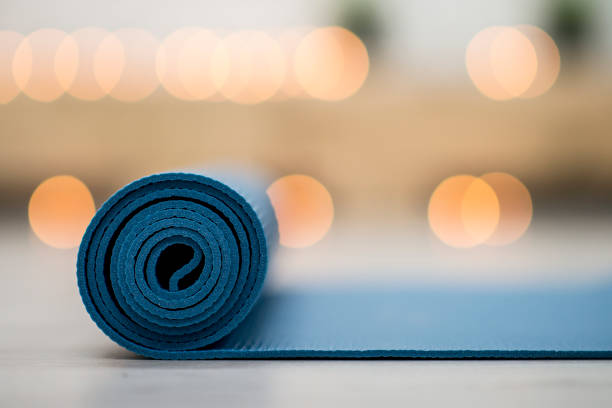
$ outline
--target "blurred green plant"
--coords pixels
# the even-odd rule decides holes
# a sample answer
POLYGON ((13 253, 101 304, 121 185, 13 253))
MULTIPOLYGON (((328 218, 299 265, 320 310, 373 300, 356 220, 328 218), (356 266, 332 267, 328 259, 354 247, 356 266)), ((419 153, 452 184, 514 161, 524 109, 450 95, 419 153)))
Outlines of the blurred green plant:
POLYGON ((340 5, 338 16, 338 24, 343 27, 348 29, 357 35, 365 44, 370 54, 374 53, 379 46, 380 38, 382 31, 382 26, 380 16, 375 2, 368 0, 343 0, 340 5))
POLYGON ((583 49, 588 40, 589 35, 593 32, 593 13, 594 3, 590 0, 554 0, 551 5, 549 16, 550 16, 550 33, 555 40, 562 51, 577 53, 583 49))

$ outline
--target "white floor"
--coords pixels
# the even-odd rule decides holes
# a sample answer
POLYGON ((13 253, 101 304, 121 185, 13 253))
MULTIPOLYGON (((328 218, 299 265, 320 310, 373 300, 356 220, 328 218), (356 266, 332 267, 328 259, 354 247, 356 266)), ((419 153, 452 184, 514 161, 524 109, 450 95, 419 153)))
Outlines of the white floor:
POLYGON ((254 406, 277 407, 401 406, 512 407, 609 407, 612 403, 612 363, 605 361, 300 361, 205 361, 185 362, 134 360, 109 346, 106 355, 78 355, 74 353, 53 353, 3 358, 0 364, 0 403, 4 407, 48 406, 69 407, 103 406, 156 407, 192 406, 205 407, 237 407, 254 406))
MULTIPOLYGON (((143 359, 123 350, 105 337, 88 318, 78 295, 74 270, 75 251, 58 251, 41 245, 23 225, 3 222, 0 232, 0 407, 56 406, 67 407, 102 406, 196 406, 200 407, 237 406, 295 407, 386 406, 527 407, 612 407, 612 361, 439 361, 381 360, 359 361, 306 360, 248 361, 158 361, 143 359)), ((410 235, 402 239, 402 232, 371 234, 367 240, 363 232, 337 230, 324 242, 303 253, 282 252, 272 277, 277 285, 296 285, 329 279, 331 285, 353 279, 380 279, 428 282, 477 282, 479 275, 489 284, 496 279, 485 275, 487 259, 495 259, 502 267, 496 269, 500 284, 569 284, 608 278, 611 253, 612 230, 608 221, 579 229, 567 227, 572 234, 546 233, 547 229, 535 230, 510 252, 450 252, 434 243, 410 246, 410 235), (429 278, 418 266, 428 266, 431 271, 444 269, 443 265, 455 265, 457 269, 439 273, 429 278), (308 268, 330 264, 329 274, 307 274, 308 268), (592 274, 580 275, 580 262, 590 260, 592 274), (547 270, 535 277, 524 272, 526 267, 534 271, 547 270), (557 281, 554 275, 560 264, 566 265, 557 281), (366 270, 377 271, 377 276, 367 276, 366 270), (354 264, 355 277, 347 274, 354 264), (500 262, 500 256, 515 262, 500 262)))

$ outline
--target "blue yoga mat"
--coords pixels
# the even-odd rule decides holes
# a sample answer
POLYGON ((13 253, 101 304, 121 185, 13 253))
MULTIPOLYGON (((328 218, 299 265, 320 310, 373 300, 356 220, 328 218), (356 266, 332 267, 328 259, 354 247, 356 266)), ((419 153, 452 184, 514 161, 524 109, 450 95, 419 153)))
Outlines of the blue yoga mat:
POLYGON ((79 250, 77 272, 79 288, 85 307, 101 330, 120 345, 141 355, 167 359, 261 358, 612 358, 612 286, 571 290, 482 290, 395 288, 375 287, 334 290, 323 288, 283 291, 262 290, 270 257, 277 246, 278 230, 272 207, 265 193, 266 184, 251 174, 231 174, 227 172, 210 177, 196 174, 170 173, 151 176, 135 181, 114 194, 97 212, 85 234, 79 250))

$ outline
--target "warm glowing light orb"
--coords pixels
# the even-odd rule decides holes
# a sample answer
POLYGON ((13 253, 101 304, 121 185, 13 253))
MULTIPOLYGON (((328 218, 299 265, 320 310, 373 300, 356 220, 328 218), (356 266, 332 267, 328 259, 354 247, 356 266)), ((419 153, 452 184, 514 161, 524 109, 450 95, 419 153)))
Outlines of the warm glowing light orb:
POLYGON ((282 177, 269 186, 267 193, 272 203, 279 225, 280 243, 285 246, 295 248, 302 248, 312 245, 322 239, 330 229, 334 216, 334 209, 331 196, 326 188, 314 178, 304 175, 295 174, 282 177))
POLYGON ((229 56, 226 49, 222 46, 220 38, 213 32, 209 30, 200 29, 190 35, 186 40, 178 56, 178 77, 179 81, 189 95, 194 99, 206 99, 214 95, 217 91, 217 84, 224 84, 228 77, 230 66, 229 56))
POLYGON ((214 72, 222 72, 222 68, 226 63, 228 68, 227 75, 214 74, 216 84, 221 94, 228 99, 237 103, 250 104, 260 103, 272 97, 282 85, 287 67, 285 59, 279 43, 268 34, 258 31, 240 31, 225 37, 213 56, 214 72))
POLYGON ((74 79, 78 66, 78 47, 75 41, 64 32, 56 29, 42 29, 34 32, 23 39, 14 54, 12 70, 16 84, 23 92, 31 98, 43 102, 50 102, 61 96, 74 79))
POLYGON ((535 80, 538 69, 538 60, 535 49, 529 38, 516 28, 501 26, 493 26, 485 29, 476 34, 469 44, 466 51, 466 65, 467 71, 476 88, 484 95, 495 100, 507 100, 520 96, 526 92, 535 80))
POLYGON ((369 58, 366 48, 362 42, 355 34, 341 27, 327 27, 317 29, 306 35, 297 48, 294 57, 294 68, 297 79, 304 90, 313 97, 325 100, 335 101, 347 98, 359 90, 366 78, 369 70, 369 58))
MULTIPOLYGON (((165 38, 163 42, 159 46, 156 59, 156 70, 159 81, 166 91, 177 98, 185 100, 191 100, 195 99, 187 90, 180 79, 179 70, 179 60, 188 39, 200 30, 198 27, 187 27, 177 30, 165 38)), ((190 65, 193 61, 185 61, 186 65, 190 65)))
MULTIPOLYGON (((90 101, 97 100, 105 96, 108 93, 99 84, 94 71, 94 65, 96 53, 101 44, 110 34, 104 29, 93 27, 87 27, 76 31, 67 36, 60 45, 56 57, 56 61, 63 61, 67 60, 72 52, 73 43, 77 45, 78 65, 74 76, 71 78, 59 74, 63 70, 58 70, 58 79, 68 94, 80 99, 90 101)), ((108 75, 107 67, 104 74, 108 75)))
POLYGON ((38 238, 48 245, 58 248, 72 248, 78 246, 87 226, 95 212, 95 205, 91 193, 85 184, 77 178, 67 175, 61 175, 52 177, 42 182, 34 191, 29 201, 28 212, 29 221, 32 229, 38 238))
POLYGON ((512 98, 512 95, 505 89, 501 85, 496 78, 491 67, 490 54, 491 46, 497 35, 506 27, 497 26, 486 28, 475 35, 467 47, 465 60, 467 71, 472 81, 478 90, 484 95, 495 100, 507 100, 512 98))
POLYGON ((531 197, 529 191, 521 181, 511 175, 504 173, 497 172, 485 174, 480 178, 493 188, 499 200, 500 214, 499 222, 495 232, 484 242, 488 245, 497 246, 507 245, 515 241, 522 236, 529 227, 532 217, 533 210, 531 197))
POLYGON ((276 96, 280 98, 299 98, 308 97, 298 80, 295 69, 295 55, 298 47, 304 38, 312 29, 304 28, 292 28, 281 32, 278 36, 278 40, 287 62, 287 68, 285 77, 279 93, 276 96))
POLYGON ((466 233, 472 238, 474 243, 481 243, 487 240, 495 231, 498 225, 500 214, 500 208, 498 199, 496 193, 493 189, 487 182, 480 178, 475 178, 470 184, 465 191, 461 203, 461 217, 466 233))
POLYGON ((515 28, 507 27, 496 35, 491 45, 490 54, 490 63, 493 74, 500 85, 513 97, 518 97, 528 90, 536 76, 538 64, 537 56, 534 47, 529 39, 525 35, 515 28))
POLYGON ((105 94, 109 94, 119 82, 121 78, 125 64, 126 59, 124 46, 121 41, 116 35, 111 33, 102 40, 95 52, 93 59, 93 68, 94 76, 99 87, 103 90, 105 94))
POLYGON ((15 81, 13 74, 13 59, 16 51, 23 39, 22 35, 16 32, 3 30, 0 30, 0 104, 4 104, 9 102, 19 94, 20 90, 15 81))
POLYGON ((449 246, 460 248, 472 247, 482 243, 492 235, 499 221, 499 204, 494 190, 483 180, 469 175, 458 175, 446 179, 440 183, 431 196, 428 208, 428 218, 431 229, 438 238, 449 246))
POLYGON ((462 203, 465 192, 474 180, 475 178, 469 175, 458 175, 446 179, 440 183, 434 191, 430 199, 428 209, 428 218, 430 226, 435 235, 446 244, 455 247, 467 247, 476 245, 477 241, 470 237, 465 230, 462 217, 462 203))
POLYGON ((557 79, 560 71, 560 55, 559 50, 553 39, 545 32, 541 29, 537 27, 528 25, 520 25, 515 27, 528 38, 534 46, 538 62, 536 75, 530 86, 524 93, 519 96, 522 98, 531 98, 539 96, 547 92, 553 86, 557 79))
POLYGON ((149 96, 159 85, 156 69, 156 63, 158 43, 155 37, 146 30, 131 28, 126 28, 115 31, 112 36, 107 37, 99 47, 96 57, 96 77, 103 88, 109 88, 109 95, 118 100, 126 102, 133 102, 141 100, 149 96), (113 68, 110 73, 105 73, 104 69, 109 66, 113 68), (120 72, 120 76, 116 83, 112 86, 117 73, 120 72), (117 44, 117 40, 121 43, 121 47, 117 44))

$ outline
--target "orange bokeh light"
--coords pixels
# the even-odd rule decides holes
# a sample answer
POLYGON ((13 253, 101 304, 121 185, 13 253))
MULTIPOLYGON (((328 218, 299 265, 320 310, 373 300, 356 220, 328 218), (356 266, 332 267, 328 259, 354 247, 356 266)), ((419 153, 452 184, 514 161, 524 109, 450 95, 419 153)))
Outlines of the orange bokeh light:
POLYGON ((42 29, 32 33, 23 39, 15 52, 12 66, 15 82, 22 91, 31 98, 43 102, 50 102, 61 96, 74 79, 78 66, 78 47, 75 41, 63 31, 52 29, 42 29))
POLYGON ((296 174, 282 177, 269 186, 267 193, 273 205, 279 226, 280 243, 285 246, 295 248, 302 248, 312 245, 322 239, 330 229, 334 216, 334 208, 331 196, 325 187, 315 179, 309 176, 296 174))
POLYGON ((285 58, 278 42, 266 33, 258 31, 240 31, 225 37, 213 56, 213 76, 220 93, 229 100, 239 103, 248 104, 260 103, 274 96, 281 86, 283 82, 287 68, 285 58), (226 76, 223 67, 227 67, 226 76))
POLYGON ((297 79, 301 86, 310 96, 321 99, 333 101, 345 99, 358 91, 366 79, 369 69, 369 57, 365 46, 355 34, 341 27, 328 27, 316 29, 305 36, 295 51, 294 68, 297 79))
POLYGON ((496 100, 504 100, 511 99, 512 95, 501 86, 495 77, 492 70, 489 57, 492 43, 498 34, 503 31, 504 27, 493 26, 485 29, 476 34, 469 44, 466 51, 466 60, 465 60, 467 71, 472 81, 476 87, 481 93, 490 98, 496 100))
POLYGON ((500 208, 498 199, 496 193, 489 184, 479 178, 475 178, 470 184, 465 191, 461 203, 461 218, 466 232, 472 239, 476 243, 481 243, 488 239, 495 231, 498 225, 500 216, 500 208))
POLYGON ((58 248, 72 248, 78 246, 87 226, 95 212, 95 205, 91 193, 85 184, 74 176, 61 175, 52 177, 42 182, 34 191, 29 201, 28 212, 29 221, 32 229, 38 238, 48 245, 58 248))
POLYGON ((494 100, 506 100, 527 95, 534 86, 538 89, 542 89, 542 85, 535 86, 539 76, 550 77, 550 68, 542 69, 539 66, 545 56, 543 52, 541 57, 537 52, 535 44, 532 40, 536 35, 526 35, 533 32, 529 27, 523 30, 518 28, 502 26, 493 26, 485 29, 476 34, 469 44, 466 50, 466 65, 467 71, 473 83, 482 94, 494 100))
POLYGON ((285 77, 279 93, 276 97, 283 98, 297 98, 308 97, 298 80, 295 69, 295 57, 296 51, 306 34, 310 32, 312 29, 302 28, 295 28, 286 30, 280 33, 278 37, 279 43, 285 55, 287 63, 287 68, 285 77))
POLYGON ((63 78, 58 74, 58 79, 65 88, 66 92, 79 99, 91 101, 104 97, 107 93, 100 85, 97 80, 94 70, 94 60, 98 48, 106 38, 110 35, 107 31, 100 28, 90 27, 76 30, 60 44, 58 51, 58 60, 64 60, 68 59, 63 55, 71 55, 72 44, 76 43, 78 50, 78 67, 73 78, 63 78))
POLYGON ((187 38, 178 56, 178 77, 180 82, 188 94, 194 99, 205 99, 214 95, 217 91, 217 84, 222 84, 226 81, 229 74, 229 57, 225 49, 221 44, 220 38, 213 32, 209 30, 199 29, 187 38))
POLYGON ((469 175, 458 175, 446 179, 436 188, 431 197, 428 208, 428 217, 430 226, 435 235, 447 245, 460 248, 473 247, 483 242, 493 234, 499 221, 499 205, 497 197, 494 191, 487 183, 480 179, 469 175))
POLYGON ((196 33, 201 29, 194 27, 186 27, 178 30, 167 36, 161 44, 158 50, 156 60, 156 68, 159 81, 168 93, 180 99, 187 100, 195 99, 187 90, 180 79, 179 70, 179 59, 187 41, 196 33))
POLYGON ((9 102, 19 94, 20 90, 15 81, 13 74, 13 68, 12 63, 16 51, 23 39, 22 35, 16 32, 10 31, 0 30, 0 104, 4 104, 9 102))
POLYGON ((131 28, 124 28, 116 31, 102 41, 95 56, 95 74, 99 84, 103 89, 108 90, 109 95, 118 100, 126 102, 133 102, 141 100, 153 93, 159 84, 156 69, 156 62, 158 43, 154 36, 146 30, 131 28))
POLYGON ((481 178, 494 189, 499 200, 500 210, 500 216, 499 223, 496 230, 485 242, 487 245, 498 246, 510 244, 515 241, 523 235, 529 226, 531 221, 533 212, 531 196, 528 190, 520 180, 508 174, 496 172, 483 175, 481 178))
POLYGON ((519 97, 523 98, 531 98, 539 96, 548 91, 554 84, 559 76, 560 68, 560 55, 559 50, 554 41, 549 35, 538 27, 527 25, 521 25, 516 28, 525 35, 532 43, 536 51, 538 63, 536 76, 529 88, 519 97))
POLYGON ((94 76, 99 87, 107 94, 115 87, 121 78, 125 61, 125 50, 119 38, 111 33, 104 38, 96 50, 94 55, 93 66, 94 76))
POLYGON ((491 68, 496 79, 501 86, 513 97, 517 97, 524 93, 530 87, 536 76, 538 63, 535 49, 529 39, 517 29, 510 27, 506 27, 495 37, 491 45, 490 54, 490 60, 491 68))
POLYGON ((96 50, 93 59, 93 70, 96 81, 105 94, 109 94, 118 83, 121 78, 125 63, 125 50, 121 41, 115 34, 110 34, 102 40, 96 50))

